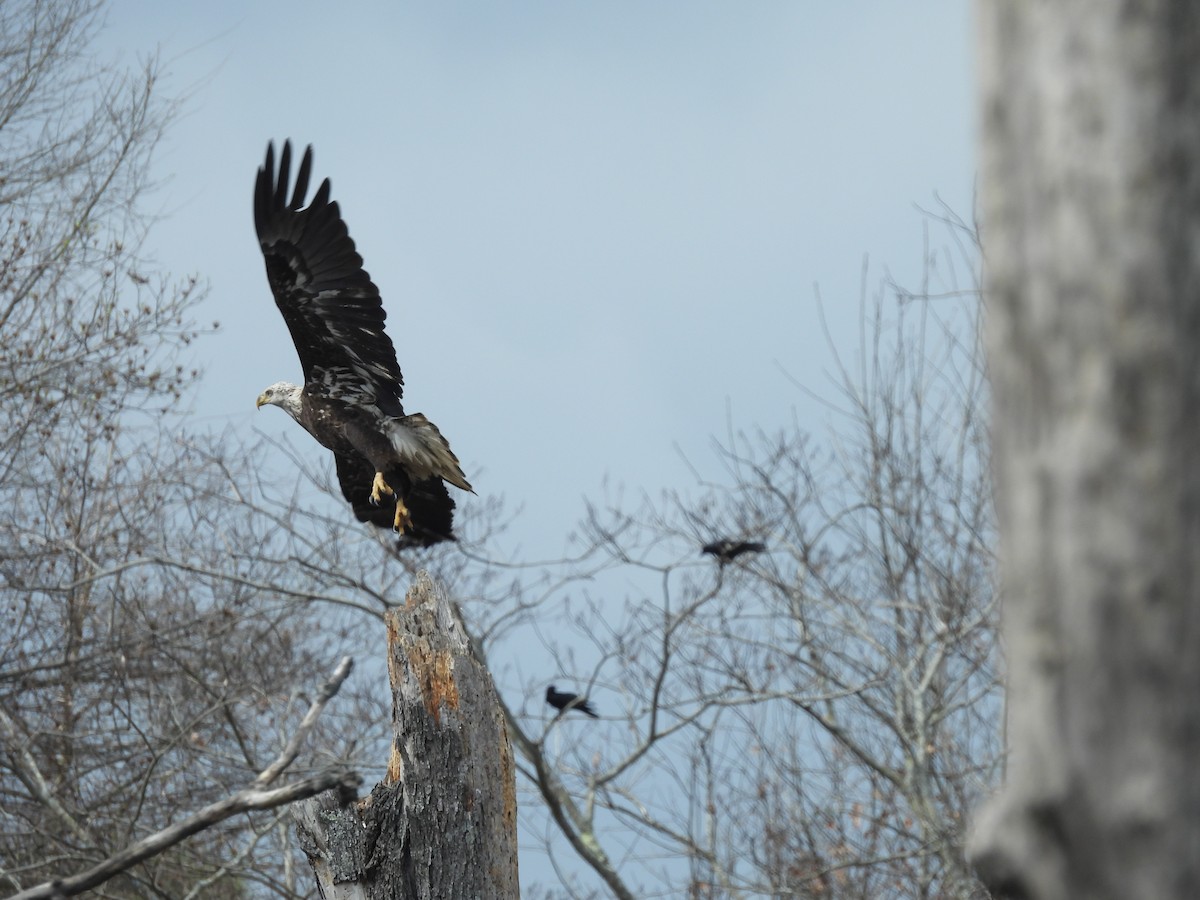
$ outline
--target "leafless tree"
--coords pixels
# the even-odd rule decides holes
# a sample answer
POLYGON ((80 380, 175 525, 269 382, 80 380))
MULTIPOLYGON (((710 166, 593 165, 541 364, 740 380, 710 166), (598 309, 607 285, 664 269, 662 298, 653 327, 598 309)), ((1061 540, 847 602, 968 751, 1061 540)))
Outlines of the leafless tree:
MULTIPOLYGON (((193 279, 176 282, 149 270, 139 255, 145 224, 139 205, 150 155, 174 108, 160 96, 155 64, 132 73, 95 63, 89 52, 102 7, 86 0, 15 0, 0 7, 0 415, 5 423, 0 442, 0 891, 8 895, 36 883, 81 871, 242 787, 266 766, 307 705, 297 692, 314 683, 335 654, 314 648, 305 606, 248 578, 207 579, 188 567, 220 560, 228 541, 247 540, 246 532, 195 528, 213 516, 193 501, 228 471, 224 462, 177 438, 177 403, 196 374, 187 365, 186 348, 199 332, 191 320, 201 293, 193 279)), ((260 813, 213 828, 97 888, 101 896, 162 897, 301 896, 309 886, 293 872, 291 842, 279 813, 260 813)), ((337 756, 363 732, 358 726, 318 745, 325 756, 337 756)), ((306 755, 297 767, 302 775, 315 764, 306 755)))
MULTIPOLYGON (((467 509, 462 544, 398 559, 364 552, 373 535, 345 527, 340 508, 326 519, 309 500, 297 511, 293 495, 266 484, 238 493, 265 518, 289 526, 290 556, 305 559, 311 595, 353 617, 378 617, 399 595, 416 565, 426 566, 460 603, 478 649, 500 682, 522 782, 526 837, 540 843, 562 879, 549 895, 618 896, 985 897, 963 855, 969 813, 1001 779, 1003 698, 996 630, 985 380, 978 347, 979 306, 974 228, 946 216, 949 249, 928 252, 926 282, 911 293, 889 282, 863 301, 862 343, 854 354, 835 354, 834 392, 816 392, 828 411, 827 430, 795 424, 775 432, 733 432, 715 448, 721 474, 630 508, 621 497, 588 510, 572 558, 528 563, 489 559, 489 531, 505 528, 503 509, 467 509), (550 682, 591 696, 599 722, 543 705, 550 682), (700 553, 704 544, 725 536, 766 545, 726 561, 700 553)), ((327 473, 316 469, 307 480, 333 494, 327 473)))
MULTIPOLYGON (((327 461, 283 445, 184 428, 176 410, 193 377, 186 356, 201 290, 150 272, 138 255, 144 222, 137 212, 149 154, 172 109, 157 99, 155 66, 132 75, 94 66, 86 52, 100 7, 89 2, 17 0, 0 8, 4 218, 0 225, 0 412, 9 424, 0 442, 0 883, 6 893, 86 869, 243 786, 266 766, 307 705, 298 690, 350 646, 372 648, 360 668, 378 687, 347 686, 295 768, 301 777, 323 762, 351 760, 379 780, 389 744, 382 621, 424 567, 461 606, 477 651, 498 677, 524 787, 525 824, 574 894, 726 896, 970 896, 979 890, 961 854, 968 809, 1000 777, 1000 696, 991 571, 991 524, 972 230, 952 222, 962 255, 929 253, 929 282, 910 295, 891 285, 864 304, 863 346, 838 358, 830 431, 798 423, 775 432, 732 430, 716 450, 723 472, 632 507, 619 499, 592 505, 570 558, 547 562, 497 561, 488 548, 508 515, 496 500, 463 505, 460 543, 400 556, 332 499, 327 461), (592 696, 600 722, 542 705, 549 682, 592 696), (725 561, 699 552, 716 538, 748 538, 767 547, 725 561), (252 465, 269 454, 282 466, 252 465)), ((284 817, 264 811, 208 829, 100 887, 111 897, 306 896, 312 889, 284 817)))
POLYGON ((295 761, 325 706, 338 691, 352 669, 352 659, 346 656, 323 687, 280 755, 256 777, 249 786, 205 807, 194 814, 133 843, 87 870, 71 876, 58 878, 24 890, 13 896, 13 900, 56 900, 76 896, 108 882, 141 862, 158 856, 195 834, 202 832, 231 817, 254 810, 274 809, 320 794, 330 798, 334 807, 347 804, 356 794, 362 779, 352 771, 331 769, 303 780, 281 785, 275 784, 295 761))
MULTIPOLYGON (((267 480, 221 459, 231 440, 193 441, 194 460, 182 470, 210 473, 180 485, 201 525, 233 536, 227 557, 217 562, 164 546, 157 553, 204 582, 278 591, 339 612, 347 639, 378 640, 374 627, 400 599, 418 566, 428 568, 460 605, 478 650, 500 682, 523 787, 525 839, 541 842, 562 879, 549 893, 628 897, 658 893, 712 898, 742 895, 985 897, 963 857, 969 812, 1001 780, 1003 699, 996 630, 985 380, 978 347, 977 251, 972 227, 948 218, 949 250, 929 251, 926 283, 910 293, 889 282, 863 301, 863 341, 855 353, 834 355, 834 391, 817 391, 827 410, 827 429, 795 424, 775 432, 733 432, 715 448, 721 473, 631 508, 620 498, 589 509, 572 558, 528 563, 490 559, 491 534, 507 527, 501 506, 465 507, 461 543, 397 558, 380 537, 350 521, 322 463, 294 452, 287 462, 303 471, 301 496, 289 479, 267 480), (600 722, 544 706, 544 692, 549 683, 591 695, 600 722), (700 550, 720 536, 763 542, 765 549, 722 561, 700 550)), ((263 454, 235 448, 232 459, 263 454)))
MULTIPOLYGON (((863 303, 863 342, 854 356, 835 355, 835 397, 824 394, 830 430, 796 424, 773 433, 733 431, 715 449, 724 473, 716 479, 695 474, 699 490, 645 499, 631 511, 623 500, 592 506, 581 533, 579 555, 482 604, 467 603, 481 643, 514 702, 508 714, 528 792, 526 828, 541 839, 571 892, 633 896, 984 897, 964 856, 965 830, 972 807, 1001 780, 1003 702, 992 575, 992 526, 984 374, 978 347, 978 255, 972 227, 948 217, 950 252, 929 252, 926 283, 914 293, 889 284, 863 303), (557 715, 540 700, 551 680, 589 694, 604 721, 557 715), (728 560, 701 554, 701 546, 722 537, 766 544, 728 560), (514 663, 511 647, 543 646, 549 667, 532 673, 526 652, 514 663), (599 890, 566 861, 577 855, 599 876, 599 890)), ((500 566, 493 566, 494 589, 503 589, 500 566)))

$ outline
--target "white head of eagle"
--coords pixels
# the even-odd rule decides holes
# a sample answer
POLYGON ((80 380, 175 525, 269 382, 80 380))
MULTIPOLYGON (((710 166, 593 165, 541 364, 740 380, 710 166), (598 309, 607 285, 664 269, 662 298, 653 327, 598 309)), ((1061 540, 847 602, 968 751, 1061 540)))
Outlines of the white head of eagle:
POLYGON ((391 528, 401 535, 400 547, 452 540, 453 503, 445 483, 473 492, 453 451, 436 426, 421 413, 405 415, 402 403, 403 382, 378 289, 367 273, 325 179, 305 206, 312 165, 312 147, 306 149, 289 197, 291 144, 284 142, 277 170, 273 144, 268 145, 265 164, 258 170, 254 196, 254 218, 270 287, 299 355, 304 377, 303 386, 280 381, 260 393, 256 406, 278 405, 334 454, 340 488, 360 521, 391 528))
POLYGON ((298 385, 280 381, 273 384, 264 390, 257 399, 255 408, 260 408, 265 405, 274 405, 280 407, 298 422, 300 422, 302 405, 301 398, 303 389, 298 385))

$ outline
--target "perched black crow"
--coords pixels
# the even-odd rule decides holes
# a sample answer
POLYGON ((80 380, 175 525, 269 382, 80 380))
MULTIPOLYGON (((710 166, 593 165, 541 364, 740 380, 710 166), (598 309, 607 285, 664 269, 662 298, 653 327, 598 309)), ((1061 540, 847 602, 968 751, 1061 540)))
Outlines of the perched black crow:
POLYGON ((722 566, 744 553, 761 552, 766 551, 766 545, 760 542, 740 541, 729 539, 721 539, 709 543, 703 546, 702 553, 714 556, 722 566))
POLYGON ((569 692, 560 692, 552 685, 547 688, 545 696, 547 703, 560 711, 560 715, 564 712, 572 709, 580 711, 593 718, 598 718, 597 714, 590 705, 587 697, 569 692))

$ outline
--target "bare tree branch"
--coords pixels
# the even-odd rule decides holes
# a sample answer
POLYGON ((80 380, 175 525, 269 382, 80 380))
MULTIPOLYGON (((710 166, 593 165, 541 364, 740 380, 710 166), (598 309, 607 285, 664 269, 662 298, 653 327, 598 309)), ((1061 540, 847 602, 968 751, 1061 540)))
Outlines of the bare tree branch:
POLYGON ((251 786, 225 799, 204 808, 192 816, 133 844, 94 867, 77 875, 45 883, 13 895, 9 900, 52 900, 56 898, 75 896, 96 887, 135 865, 161 853, 191 836, 235 815, 249 811, 269 809, 289 804, 335 788, 351 797, 363 781, 359 774, 338 767, 283 787, 267 789, 295 760, 304 742, 327 703, 338 691, 353 667, 352 659, 345 656, 325 684, 280 756, 258 775, 251 786))

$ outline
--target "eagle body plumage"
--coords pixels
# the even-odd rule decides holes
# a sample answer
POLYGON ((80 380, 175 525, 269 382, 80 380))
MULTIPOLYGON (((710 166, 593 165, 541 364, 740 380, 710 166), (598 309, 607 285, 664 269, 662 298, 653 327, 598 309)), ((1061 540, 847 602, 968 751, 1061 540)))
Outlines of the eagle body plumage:
POLYGON ((357 518, 382 527, 390 525, 402 535, 401 546, 452 539, 453 502, 444 483, 473 491, 446 439, 423 414, 405 414, 402 403, 403 380, 392 341, 384 329, 386 316, 378 290, 364 268, 335 202, 329 201, 330 181, 324 179, 310 203, 305 203, 312 162, 312 147, 306 149, 289 199, 291 145, 285 141, 276 171, 273 145, 268 146, 265 165, 258 170, 253 213, 270 286, 295 344, 306 379, 303 386, 278 381, 260 394, 257 405, 278 405, 334 455, 339 483, 357 518))

